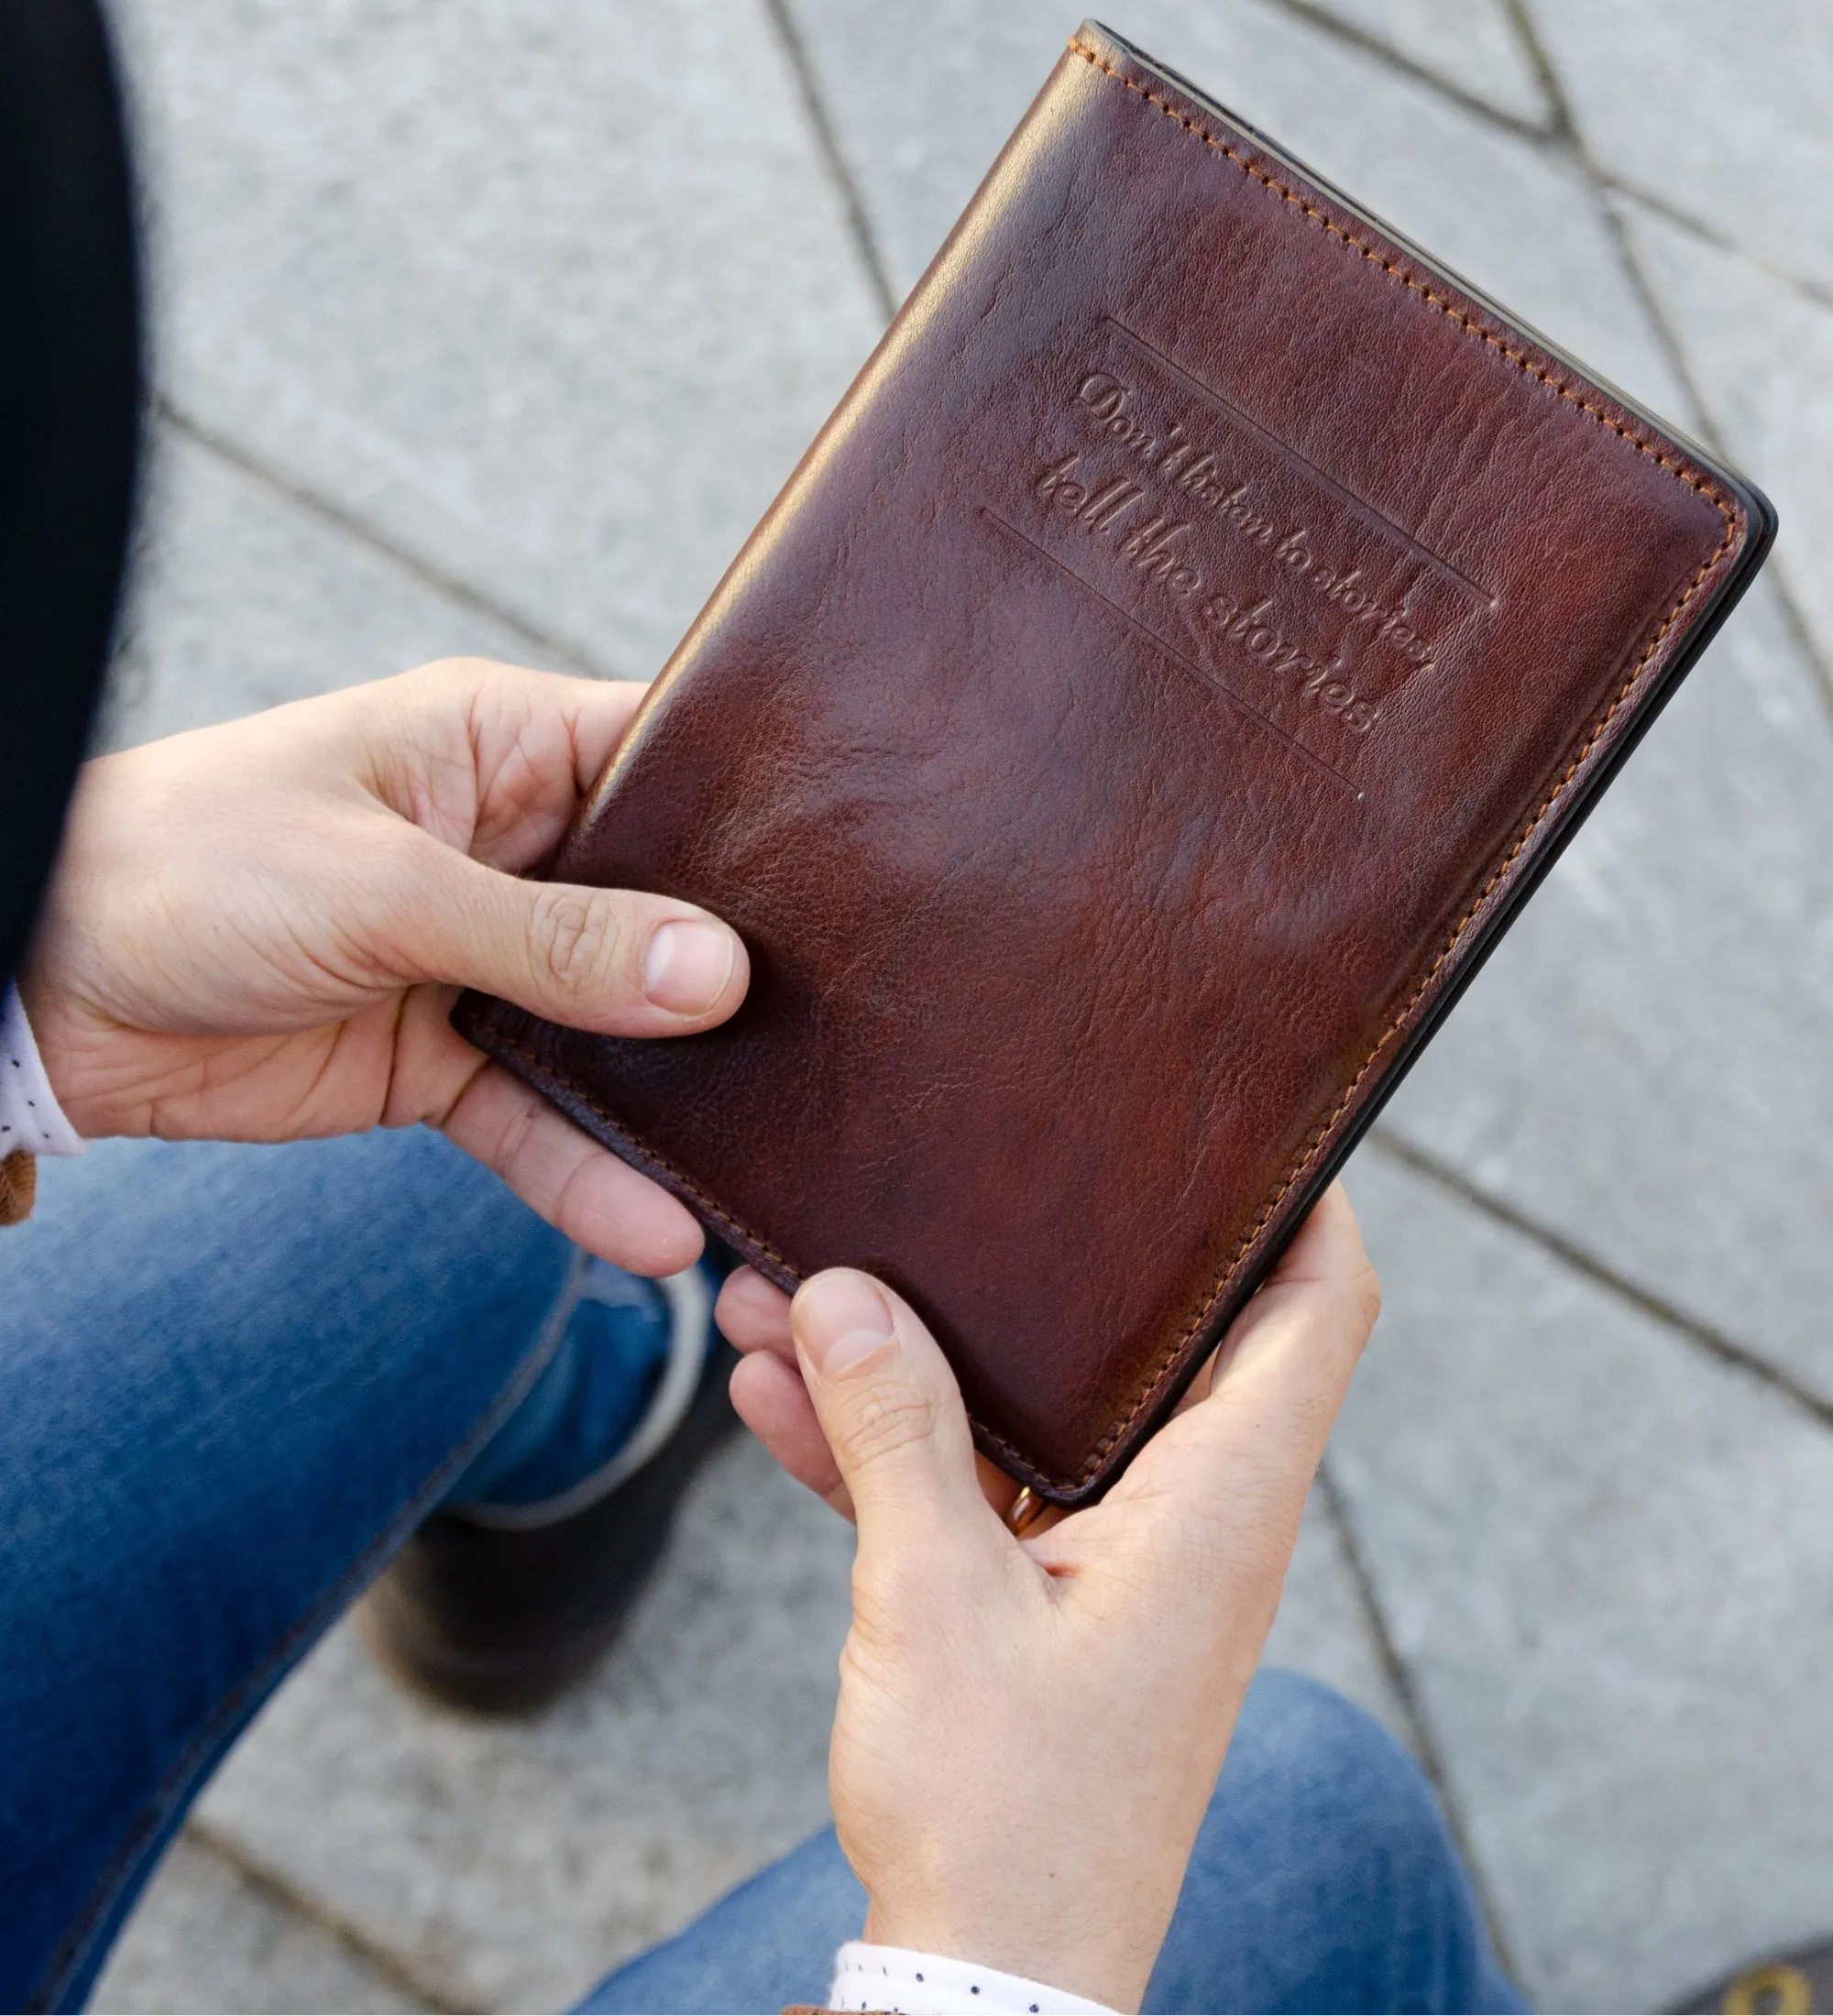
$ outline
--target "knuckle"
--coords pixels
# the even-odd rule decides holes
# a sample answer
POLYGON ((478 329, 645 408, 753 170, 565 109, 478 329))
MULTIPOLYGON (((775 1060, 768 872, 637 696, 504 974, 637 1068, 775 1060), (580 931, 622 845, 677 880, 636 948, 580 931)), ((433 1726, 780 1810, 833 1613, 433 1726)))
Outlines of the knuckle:
POLYGON ((476 655, 460 653, 446 656, 420 663, 402 675, 405 679, 444 691, 457 684, 476 684, 495 669, 492 661, 476 655))
POLYGON ((423 662, 403 674, 403 679, 423 685, 435 685, 459 675, 466 666, 466 660, 461 656, 452 655, 423 662))
POLYGON ((504 1117, 494 1145, 490 1164, 506 1181, 514 1182, 526 1177, 529 1153, 536 1127, 536 1116, 532 1108, 518 1102, 504 1117))
POLYGON ((557 889, 545 893, 535 912, 532 951, 543 976, 562 992, 571 993, 610 978, 622 965, 625 934, 614 906, 571 890, 557 889))
POLYGON ((843 1431, 848 1452, 857 1463, 879 1463, 927 1441, 935 1432, 939 1411, 935 1395, 915 1381, 900 1378, 875 1383, 871 1390, 858 1395, 848 1410, 843 1431))

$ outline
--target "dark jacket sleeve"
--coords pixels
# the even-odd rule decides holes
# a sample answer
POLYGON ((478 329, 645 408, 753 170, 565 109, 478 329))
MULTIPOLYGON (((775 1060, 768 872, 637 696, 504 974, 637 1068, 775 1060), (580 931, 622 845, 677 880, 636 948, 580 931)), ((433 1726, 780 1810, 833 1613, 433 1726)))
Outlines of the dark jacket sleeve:
POLYGON ((139 412, 139 326, 133 203, 117 88, 105 32, 93 0, 0 0, 0 988, 17 969, 52 858, 105 671, 129 532, 139 412))

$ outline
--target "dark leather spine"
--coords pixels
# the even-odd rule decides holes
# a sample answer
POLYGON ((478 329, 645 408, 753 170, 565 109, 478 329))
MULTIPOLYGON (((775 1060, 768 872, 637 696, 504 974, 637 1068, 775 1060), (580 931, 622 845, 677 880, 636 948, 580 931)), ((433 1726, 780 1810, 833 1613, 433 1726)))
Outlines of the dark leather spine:
POLYGON ((924 1311, 960 1374, 981 1448, 1052 1503, 1097 1496, 1165 1414, 1762 555, 1773 520, 1761 498, 1136 51, 1084 27, 917 290, 665 670, 551 871, 564 878, 670 891, 729 916, 752 953, 752 994, 727 1028, 667 1045, 590 1038, 468 998, 457 1025, 688 1204, 780 1285, 839 1261, 876 1270, 924 1311))

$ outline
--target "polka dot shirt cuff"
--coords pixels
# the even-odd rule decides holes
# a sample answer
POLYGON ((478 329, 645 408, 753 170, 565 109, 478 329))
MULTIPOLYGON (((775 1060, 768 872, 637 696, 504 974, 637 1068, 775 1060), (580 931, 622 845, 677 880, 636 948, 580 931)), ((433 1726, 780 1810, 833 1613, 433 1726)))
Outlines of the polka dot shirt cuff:
POLYGON ((896 2011, 905 2016, 1113 2016, 1106 2007, 1033 1981, 960 1961, 861 1942, 851 1942, 840 1947, 827 2007, 835 2011, 896 2011))
POLYGON ((51 1090, 16 987, 8 985, 0 1003, 0 1158, 21 1149, 36 1156, 70 1156, 81 1154, 86 1145, 64 1115, 51 1090))

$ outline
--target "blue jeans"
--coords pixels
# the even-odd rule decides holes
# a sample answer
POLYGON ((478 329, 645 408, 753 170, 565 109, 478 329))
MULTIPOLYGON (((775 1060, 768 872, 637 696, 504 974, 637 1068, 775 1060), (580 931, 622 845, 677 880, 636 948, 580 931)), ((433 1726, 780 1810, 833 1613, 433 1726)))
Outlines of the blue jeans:
MULTIPOLYGON (((1262 1671, 1250 1689, 1145 2002, 1147 2011, 1520 2011, 1524 2005, 1491 1957, 1468 1883, 1429 1787, 1410 1757, 1365 1713, 1319 1683, 1293 1672, 1262 1671)), ((589 2011, 765 2010, 824 1999, 836 1945, 860 1934, 866 1899, 829 1829, 741 1886, 681 1934, 615 1973, 579 2006, 589 2011)), ((1026 1843, 1014 1839, 1014 1879, 1023 1879, 1026 1843)))
MULTIPOLYGON (((148 1875, 214 1765, 273 1689, 415 1527, 461 1481, 504 1471, 553 1482, 529 1426, 583 1418, 556 1389, 554 1313, 576 1267, 571 1247, 438 1136, 417 1131, 276 1149, 114 1143, 43 1171, 38 1216, 0 1240, 0 2007, 79 2007, 148 1875)), ((1500 2009, 1519 2006, 1489 1957, 1467 1886, 1428 1790, 1409 1759, 1361 1714, 1309 1682, 1268 1675, 1251 1693, 1153 1986, 1153 2007, 1193 2009, 1500 2009)), ((829 1833, 763 1872, 675 1939, 613 1975, 587 2008, 771 2008, 823 1995, 834 1945, 860 1930, 863 1900, 829 1833)), ((590 1417, 612 1418, 601 1366, 590 1417)))

